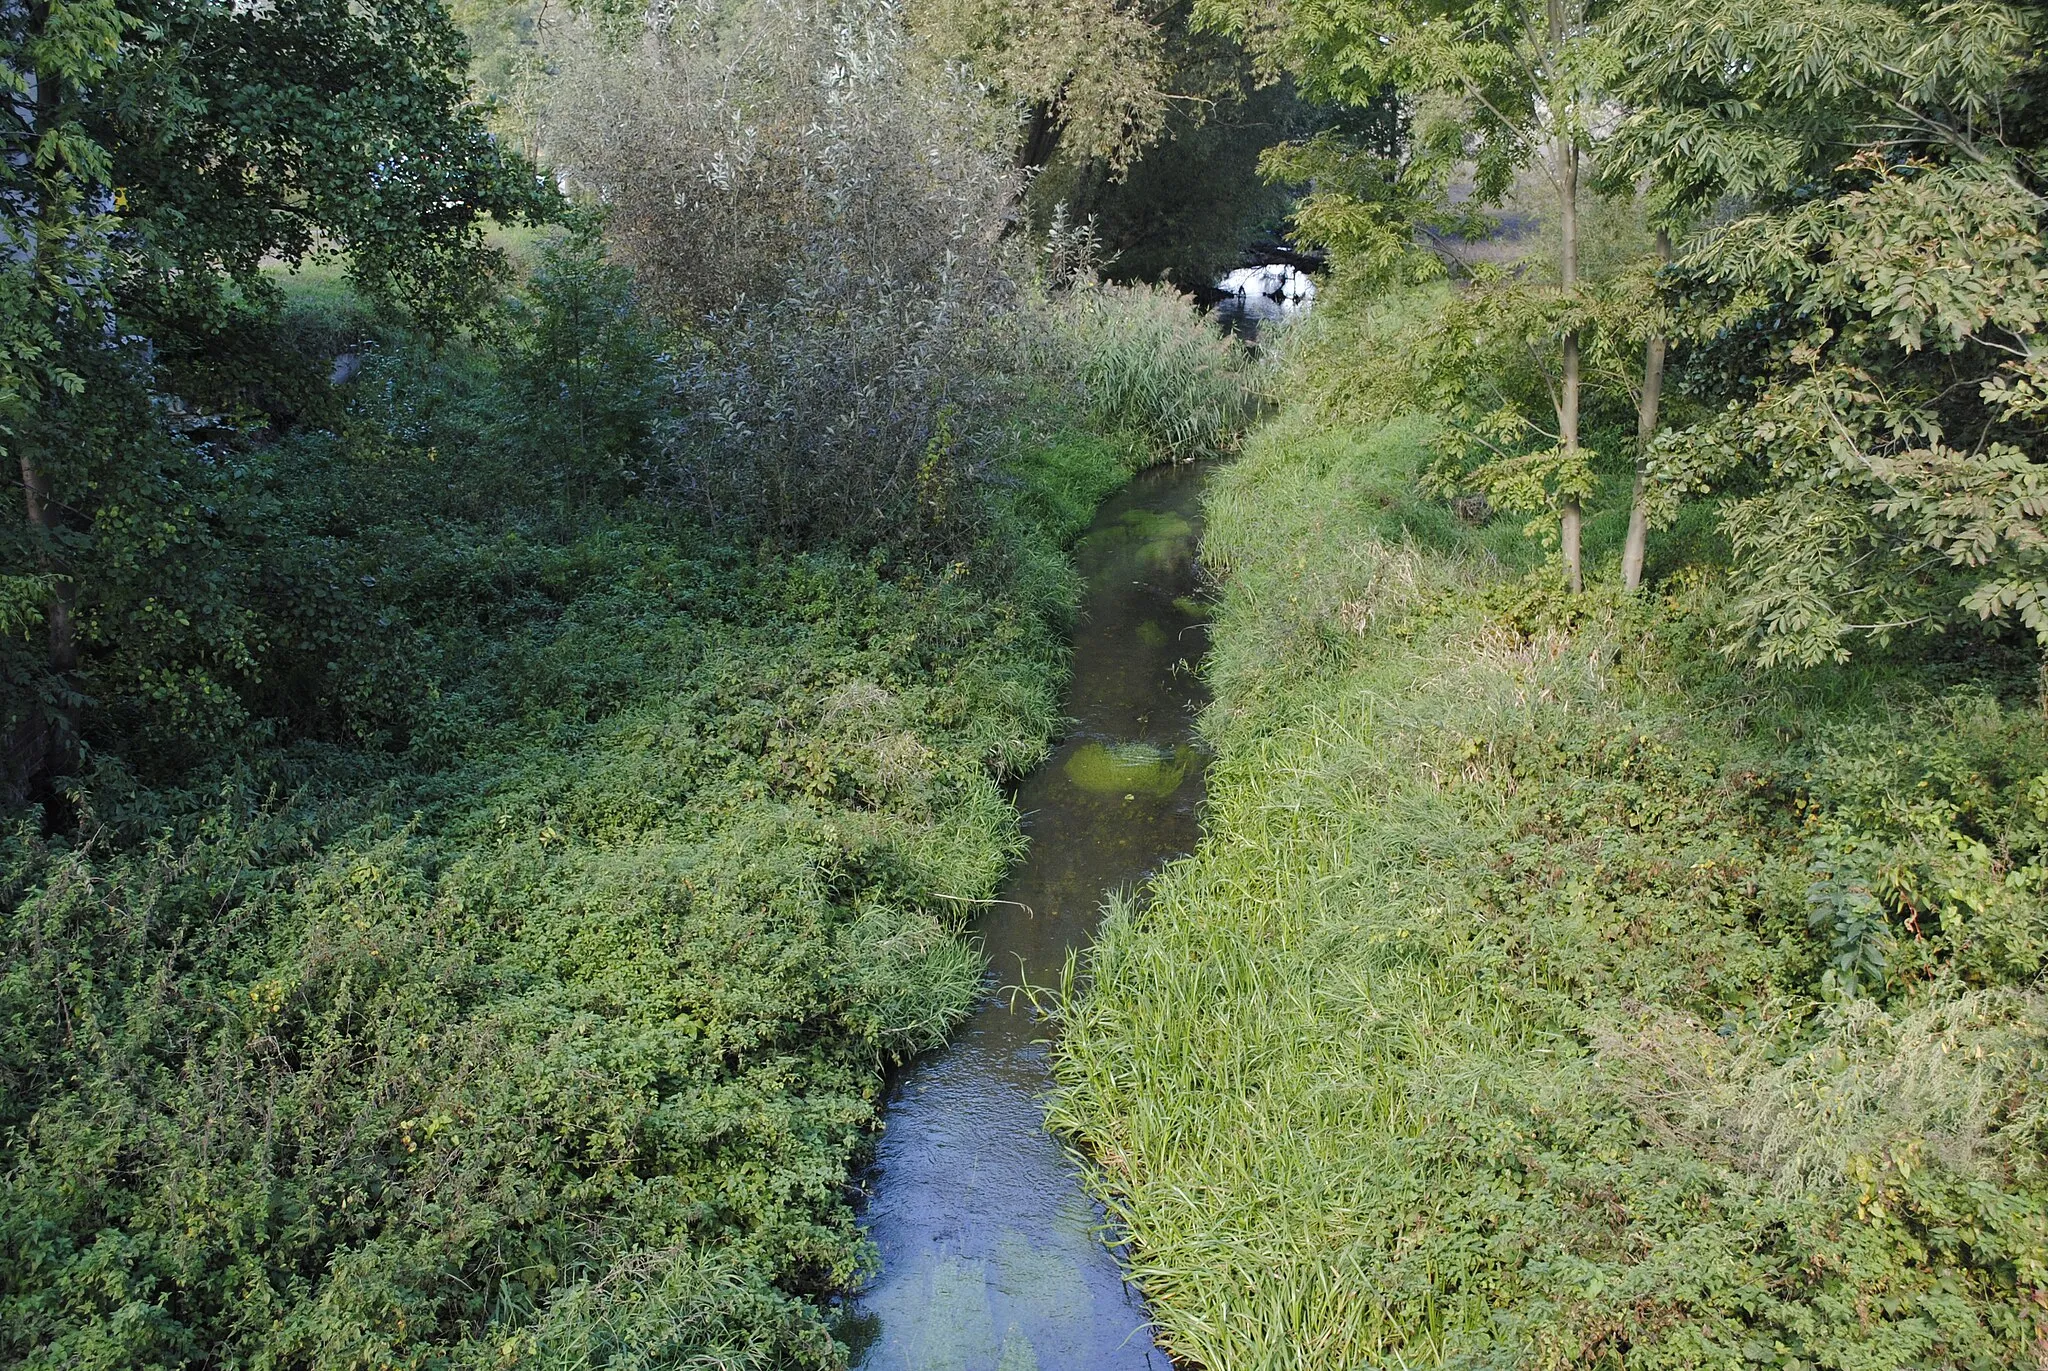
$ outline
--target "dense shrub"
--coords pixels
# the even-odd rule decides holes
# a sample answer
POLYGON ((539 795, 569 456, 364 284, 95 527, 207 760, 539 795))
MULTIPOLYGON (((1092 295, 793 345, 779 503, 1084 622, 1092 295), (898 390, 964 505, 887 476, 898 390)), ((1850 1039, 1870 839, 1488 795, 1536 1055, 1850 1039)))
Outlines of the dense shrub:
POLYGON ((980 93, 913 67, 897 15, 890 7, 761 4, 734 11, 675 11, 628 31, 593 23, 562 40, 562 68, 544 123, 548 145, 567 173, 606 206, 609 240, 668 318, 691 325, 696 340, 676 379, 677 417, 664 430, 656 479, 671 497, 713 518, 802 542, 879 539, 954 556, 970 543, 982 509, 975 487, 1002 446, 1000 377, 1017 370, 1013 287, 997 250, 1014 180, 980 93))

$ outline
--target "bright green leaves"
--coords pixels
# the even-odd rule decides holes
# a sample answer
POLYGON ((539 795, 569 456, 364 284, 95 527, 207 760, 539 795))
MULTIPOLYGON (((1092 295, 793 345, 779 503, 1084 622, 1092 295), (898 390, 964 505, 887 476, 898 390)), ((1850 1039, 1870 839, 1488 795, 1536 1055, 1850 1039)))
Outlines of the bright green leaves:
POLYGON ((1167 30, 1178 25, 1170 5, 1149 0, 922 0, 909 10, 911 29, 941 57, 965 62, 976 76, 1022 107, 1038 110, 1044 133, 1027 129, 1022 165, 1041 166, 1058 144, 1078 156, 1103 160, 1120 177, 1135 159, 1163 136, 1176 85, 1199 73, 1175 65, 1167 30))
POLYGON ((1442 276, 1445 267, 1437 256, 1416 251, 1416 229, 1421 224, 1440 234, 1479 236, 1484 228, 1473 208, 1452 206, 1444 200, 1440 167, 1401 161, 1398 148, 1366 147, 1335 131, 1324 131, 1309 139, 1270 148, 1261 159, 1260 170, 1268 179, 1309 188, 1296 203, 1293 220, 1297 237, 1325 246, 1344 264, 1347 282, 1413 282, 1442 276))
POLYGON ((1767 664, 1843 660, 1857 643, 1960 618, 2011 619, 2048 643, 2038 460, 2044 435, 2033 356, 2048 300, 2041 199, 2025 178, 2033 148, 2006 140, 2029 126, 2027 70, 2038 54, 2038 21, 2021 7, 1988 2, 1922 8, 1873 0, 1631 0, 1615 11, 1608 32, 1622 59, 1617 87, 1632 107, 1611 138, 1609 179, 1642 178, 1656 212, 1683 217, 1740 211, 1697 236, 1666 282, 1694 391, 1709 391, 1725 407, 1654 445, 1651 473, 1667 482, 1661 498, 1748 486, 1724 513, 1736 560, 1727 645, 1767 664))
POLYGON ((1887 169, 1873 155, 1864 160, 1879 171, 1874 185, 1834 201, 1823 266, 1803 306, 1808 312, 1858 310, 1889 341, 1908 353, 1926 346, 1953 353, 1978 340, 2008 344, 2035 333, 2048 306, 2048 261, 2043 261, 2039 220, 2042 202, 2004 169, 1979 167, 1887 169))
POLYGON ((1544 6, 1508 0, 1295 0, 1278 7, 1241 0, 1204 0, 1195 7, 1198 21, 1238 35, 1270 71, 1286 71, 1316 98, 1360 109, 1397 105, 1404 125, 1398 148, 1347 147, 1333 135, 1274 153, 1268 171, 1314 182, 1297 227, 1308 238, 1341 250, 1360 249, 1366 263, 1381 267, 1403 248, 1414 253, 1413 229, 1423 223, 1439 232, 1470 232, 1477 225, 1471 212, 1506 195, 1521 169, 1549 152, 1555 139, 1584 140, 1587 100, 1598 88, 1607 58, 1591 38, 1581 4, 1565 5, 1554 34, 1544 6), (1455 206, 1448 190, 1454 178, 1471 180, 1471 199, 1455 206))
POLYGON ((1805 784, 1805 843, 1811 855, 1807 922, 1826 947, 1826 968, 1819 988, 1829 997, 1899 996, 1929 980, 1952 977, 1975 987, 2000 986, 2030 981, 2048 954, 2048 829, 2040 803, 2048 780, 2028 771, 2040 763, 2039 738, 2022 717, 2003 713, 1990 699, 1965 694, 1953 697, 1914 720, 1912 750, 1897 745, 1895 728, 1838 729, 1814 761, 1805 784))
POLYGON ((1697 251, 1685 269, 1723 295, 1688 322, 1695 337, 1762 318, 1777 319, 1781 346, 1757 395, 1660 447, 1660 456, 1697 473, 1700 486, 1737 467, 1767 473, 1771 488, 1730 505, 1725 519, 1738 560, 1732 622, 1739 640, 1766 662, 1808 663, 1846 656, 1856 637, 1883 639, 1908 626, 1939 623, 1959 609, 1980 618, 2012 618, 2048 642, 2040 589, 2048 575, 2048 478, 2034 456, 2041 442, 2041 366, 2033 352, 2048 298, 2037 198, 1998 166, 1919 164, 1895 168, 1872 163, 1867 186, 1781 214, 1758 214, 1739 221, 1697 251), (1945 591, 1935 583, 1953 570, 1976 575, 1945 591))
MULTIPOLYGON (((1578 0, 1293 0, 1274 19, 1237 0, 1204 0, 1197 19, 1239 33, 1269 65, 1286 69, 1311 93, 1355 107, 1393 106, 1400 111, 1401 136, 1374 160, 1332 139, 1282 151, 1272 168, 1313 175, 1326 168, 1341 175, 1318 179, 1297 228, 1339 249, 1338 264, 1373 284, 1426 274, 1404 260, 1436 256, 1444 229, 1484 235, 1491 226, 1476 211, 1502 202, 1522 172, 1538 166, 1556 209, 1559 306, 1567 314, 1579 307, 1581 159, 1613 60, 1597 39, 1590 7, 1578 0), (1467 182, 1468 194, 1452 194, 1458 181, 1467 182)), ((1581 437, 1583 337, 1568 320, 1533 351, 1531 370, 1543 373, 1552 419, 1543 425, 1529 405, 1475 409, 1472 396, 1454 395, 1446 409, 1455 430, 1495 450, 1501 462, 1488 482, 1516 507, 1556 509, 1564 579, 1576 590, 1582 586, 1582 500, 1592 481, 1581 437), (1555 434, 1555 453, 1528 452, 1520 431, 1541 426, 1555 434)), ((1513 334, 1525 322, 1513 309, 1486 327, 1513 334)), ((1474 298, 1518 303, 1509 295, 1483 289, 1474 298)))
POLYGON ((1420 402, 1443 421, 1433 482, 1443 494, 1478 488, 1505 510, 1520 513, 1554 512, 1567 500, 1585 499, 1595 491, 1595 448, 1561 442, 1553 401, 1562 379, 1555 340, 1569 333, 1587 341, 1583 352, 1586 374, 1596 385, 1626 386, 1627 357, 1601 340, 1626 338, 1631 329, 1625 307, 1635 298, 1626 291, 1610 293, 1598 284, 1568 293, 1558 287, 1482 268, 1470 287, 1447 299, 1427 326, 1416 333, 1414 365, 1420 402))
POLYGON ((1976 2, 1927 8, 1865 0, 1627 0, 1609 19, 1606 30, 1619 62, 1616 88, 1630 110, 1612 138, 1611 157, 1627 176, 1648 175, 1654 203, 1676 214, 1702 212, 1723 194, 1752 199, 1782 195, 1826 175, 1861 148, 1875 144, 1957 146, 1995 127, 2014 99, 2013 76, 2029 60, 2030 24, 2018 6, 1976 2))

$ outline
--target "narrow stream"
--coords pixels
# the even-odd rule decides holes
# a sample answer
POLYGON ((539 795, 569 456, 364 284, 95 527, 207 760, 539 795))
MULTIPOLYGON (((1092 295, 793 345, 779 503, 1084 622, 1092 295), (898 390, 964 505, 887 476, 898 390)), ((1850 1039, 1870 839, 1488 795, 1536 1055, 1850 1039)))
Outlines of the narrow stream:
POLYGON ((1102 1211, 1082 1193, 1068 1158, 1044 1130, 1039 1100, 1049 1085, 1043 1022, 999 988, 1020 982, 1055 984, 1067 952, 1091 940, 1106 892, 1134 884, 1197 841, 1202 761, 1192 739, 1201 690, 1194 671, 1207 641, 1194 596, 1200 485, 1198 468, 1170 466, 1142 474, 1103 507, 1075 555, 1087 582, 1066 707, 1075 731, 1016 795, 1032 845, 978 928, 992 963, 986 996, 946 1048, 911 1065, 894 1085, 868 1189, 866 1224, 881 1254, 881 1274, 859 1297, 848 1331, 863 1371, 1167 1371, 1168 1359, 1152 1343, 1141 1302, 1098 1235, 1102 1211))

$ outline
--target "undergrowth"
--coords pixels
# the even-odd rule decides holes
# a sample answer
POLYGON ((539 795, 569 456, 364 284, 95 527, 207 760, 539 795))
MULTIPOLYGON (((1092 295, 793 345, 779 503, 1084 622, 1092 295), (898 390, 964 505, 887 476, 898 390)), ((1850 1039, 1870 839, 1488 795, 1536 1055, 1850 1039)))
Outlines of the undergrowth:
MULTIPOLYGON (((849 1205, 848 1172, 870 1143, 884 1065, 935 1043, 971 999, 981 963, 960 934, 960 910, 990 893, 1021 840, 1001 784, 1043 757, 1056 713, 1075 580, 1062 550, 1140 452, 1059 423, 1018 424, 1014 460, 992 477, 977 547, 951 563, 845 547, 781 548, 731 540, 633 491, 634 381, 607 364, 587 405, 576 358, 499 362, 486 350, 427 353, 397 341, 370 355, 336 426, 232 453, 210 507, 208 555, 252 651, 226 665, 207 736, 185 730, 138 666, 131 715, 108 714, 96 769, 70 787, 69 823, 11 819, 0 849, 0 1360, 28 1368, 838 1365, 824 1305, 871 1261, 849 1205)), ((644 344, 602 333, 590 346, 632 357, 644 344)))
POLYGON ((1211 661, 1207 838, 1137 901, 1119 901, 1065 1006, 1052 1120, 1086 1152, 1167 1348, 1211 1370, 1388 1366, 1982 1367, 2036 1364, 2048 1342, 2048 1001, 2037 986, 2048 925, 2048 739, 2030 670, 1991 651, 1777 676, 1733 668, 1711 641, 1712 566, 1666 567, 1659 595, 1565 597, 1523 574, 1539 554, 1510 529, 1471 527, 1416 493, 1430 434, 1416 419, 1369 430, 1327 425, 1304 408, 1262 432, 1212 486, 1205 559, 1223 582, 1211 661))

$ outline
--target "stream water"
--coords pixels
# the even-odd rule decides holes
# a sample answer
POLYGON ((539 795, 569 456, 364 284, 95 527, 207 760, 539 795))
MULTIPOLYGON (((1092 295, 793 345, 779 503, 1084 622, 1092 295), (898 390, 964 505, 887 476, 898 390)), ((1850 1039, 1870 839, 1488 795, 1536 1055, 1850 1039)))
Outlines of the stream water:
POLYGON ((1142 474, 1103 506, 1075 555, 1088 587, 1077 629, 1066 709, 1074 731, 1015 796, 1030 840, 1029 853, 977 925, 992 964, 982 1001, 945 1049, 914 1062, 892 1086, 875 1163, 867 1178, 866 1226, 881 1252, 881 1274, 859 1297, 846 1331, 862 1371, 1167 1371, 1168 1359, 1153 1346, 1143 1306, 1100 1236, 1102 1210, 1083 1193, 1071 1161, 1043 1127, 1040 1100, 1050 1085, 1044 1023, 1003 986, 1055 984, 1068 951, 1091 940, 1107 892, 1137 884, 1165 860, 1191 850, 1197 838, 1202 764, 1192 733, 1201 694, 1195 670, 1207 641, 1195 595, 1200 479, 1197 467, 1166 467, 1142 474))

